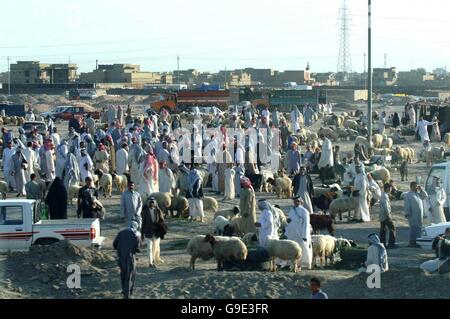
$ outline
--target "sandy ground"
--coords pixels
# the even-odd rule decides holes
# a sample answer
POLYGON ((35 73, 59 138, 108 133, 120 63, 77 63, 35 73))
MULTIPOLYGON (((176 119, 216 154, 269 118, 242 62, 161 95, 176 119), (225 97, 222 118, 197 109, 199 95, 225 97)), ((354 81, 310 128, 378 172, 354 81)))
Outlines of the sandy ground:
MULTIPOLYGON (((408 234, 407 223, 403 215, 403 202, 393 202, 394 220, 398 230, 399 249, 389 251, 390 272, 382 275, 381 289, 368 289, 366 285, 367 274, 358 274, 356 269, 340 270, 329 268, 325 269, 303 270, 296 274, 288 272, 279 272, 275 274, 266 272, 217 272, 215 261, 197 261, 197 269, 193 271, 189 269, 189 257, 186 251, 186 245, 191 236, 210 233, 214 230, 211 224, 213 213, 207 212, 208 223, 202 224, 176 219, 167 219, 169 230, 167 237, 161 243, 161 256, 166 262, 157 269, 149 269, 145 248, 138 256, 138 272, 134 297, 155 299, 168 298, 299 298, 309 298, 308 281, 311 276, 317 276, 323 280, 323 290, 327 292, 330 298, 366 298, 373 299, 386 298, 390 299, 405 298, 450 298, 449 286, 450 282, 450 275, 426 275, 418 267, 423 261, 433 258, 433 253, 424 250, 407 248, 408 234)), ((106 244, 99 253, 88 249, 77 250, 72 247, 63 245, 32 251, 24 254, 0 255, 0 298, 121 298, 118 266, 116 266, 116 254, 112 247, 112 241, 122 225, 118 212, 120 194, 115 190, 112 199, 101 199, 108 212, 107 219, 101 224, 101 235, 107 237, 106 244), (66 266, 73 262, 82 265, 81 290, 71 290, 66 287, 66 266)), ((371 211, 372 222, 361 224, 337 223, 337 235, 354 240, 359 244, 366 244, 368 234, 379 231, 378 212, 378 204, 371 211)), ((421 175, 424 181, 429 171, 423 163, 410 166, 410 181, 421 175)), ((291 200, 279 200, 272 194, 257 194, 257 198, 269 198, 273 204, 279 204, 287 214, 291 200)), ((238 199, 220 203, 220 210, 227 210, 238 204, 238 199)), ((353 149, 353 143, 349 141, 338 143, 344 151, 353 149)), ((67 122, 58 126, 62 135, 67 131, 67 122)), ((75 207, 69 207, 69 218, 75 218, 75 207)), ((398 184, 405 192, 408 188, 408 182, 398 184)), ((392 176, 395 181, 400 181, 400 176, 396 171, 392 176)), ((221 197, 208 193, 207 195, 221 200, 221 197)), ((402 108, 398 107, 390 107, 388 112, 402 108)), ((322 123, 315 123, 314 129, 318 129, 322 123)), ((413 147, 418 149, 420 144, 413 142, 413 147)), ((8 194, 11 198, 15 194, 8 194)))

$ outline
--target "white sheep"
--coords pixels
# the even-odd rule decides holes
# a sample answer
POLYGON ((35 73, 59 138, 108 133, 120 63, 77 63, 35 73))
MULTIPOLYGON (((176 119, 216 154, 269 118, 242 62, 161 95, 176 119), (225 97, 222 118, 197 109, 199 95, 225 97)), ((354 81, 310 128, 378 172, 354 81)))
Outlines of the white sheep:
POLYGON ((174 216, 173 211, 177 211, 179 215, 179 217, 183 218, 187 218, 189 214, 189 204, 187 199, 183 196, 179 195, 172 196, 170 210, 171 211, 171 215, 174 216))
POLYGON ((113 180, 111 174, 105 173, 101 173, 99 181, 100 188, 101 188, 103 192, 103 196, 106 198, 108 195, 110 199, 111 197, 112 192, 112 188, 113 180))
POLYGON ((218 207, 219 207, 217 200, 212 197, 204 197, 203 200, 203 209, 206 211, 211 211, 215 213, 218 211, 218 207))
POLYGON ((160 209, 167 215, 172 205, 172 196, 170 193, 162 192, 155 192, 157 193, 153 193, 149 196, 155 198, 156 201, 160 209))
POLYGON ((317 266, 316 260, 318 256, 320 258, 320 262, 322 267, 327 265, 327 259, 330 259, 332 262, 334 254, 338 253, 342 249, 346 247, 350 247, 351 245, 350 241, 346 239, 342 238, 337 238, 327 235, 312 235, 312 239, 313 257, 314 265, 317 266))
POLYGON ((447 147, 450 147, 450 133, 446 133, 444 136, 444 142, 447 147))
POLYGON ((359 124, 354 120, 345 120, 344 123, 344 127, 347 129, 358 130, 359 128, 359 124))
POLYGON ((274 190, 277 195, 279 199, 286 198, 291 198, 292 196, 292 181, 289 177, 285 176, 281 177, 279 177, 275 179, 275 181, 274 190))
POLYGON ((213 249, 213 253, 215 258, 217 262, 217 270, 222 272, 223 268, 223 262, 233 260, 238 261, 242 261, 246 260, 248 252, 247 248, 240 238, 236 237, 231 237, 215 236, 207 235, 205 239, 209 242, 213 249))
POLYGON ((218 235, 223 236, 230 228, 231 224, 229 220, 222 216, 219 216, 214 219, 213 224, 215 228, 215 234, 218 235))
POLYGON ((285 240, 269 239, 267 243, 266 248, 270 257, 270 270, 276 272, 276 268, 275 259, 278 258, 282 260, 289 261, 293 264, 293 271, 296 273, 302 267, 297 264, 300 262, 302 255, 302 250, 298 243, 294 241, 289 240, 285 240))
POLYGON ((118 192, 122 193, 126 191, 128 183, 128 179, 127 176, 123 175, 118 175, 114 173, 112 174, 111 174, 115 185, 118 192))
POLYGON ((371 172, 371 174, 374 180, 377 181, 382 181, 384 184, 390 181, 391 177, 389 170, 385 168, 381 168, 371 172))
POLYGON ((210 243, 206 240, 206 236, 202 235, 197 235, 191 239, 188 243, 187 247, 187 251, 191 257, 190 262, 190 266, 194 271, 195 267, 195 262, 198 257, 203 260, 207 260, 214 257, 213 249, 210 243))
POLYGON ((382 147, 387 149, 391 149, 393 146, 393 140, 392 138, 384 137, 382 144, 382 147))
POLYGON ((329 208, 331 216, 332 216, 334 220, 338 214, 340 216, 340 220, 342 220, 342 213, 347 212, 349 213, 349 220, 351 216, 351 211, 353 211, 356 209, 356 205, 358 205, 358 201, 357 197, 353 197, 351 193, 350 195, 343 196, 332 201, 329 208))
POLYGON ((376 148, 381 148, 383 143, 383 136, 380 134, 374 134, 372 137, 373 146, 376 148))
POLYGON ((0 181, 0 193, 1 195, 3 200, 5 200, 8 192, 8 186, 7 182, 3 181, 0 181))
POLYGON ((214 219, 218 217, 219 216, 221 216, 225 218, 230 221, 238 214, 239 214, 240 210, 239 207, 235 206, 232 210, 229 210, 217 212, 214 215, 214 219))
POLYGON ((73 205, 73 199, 76 198, 77 198, 79 191, 81 188, 81 186, 75 184, 73 185, 69 185, 68 198, 68 202, 69 200, 70 205, 73 205))
POLYGON ((317 266, 316 260, 318 256, 320 259, 321 266, 327 265, 327 258, 332 258, 335 248, 335 242, 334 237, 327 235, 311 235, 312 244, 313 256, 314 266, 317 266))

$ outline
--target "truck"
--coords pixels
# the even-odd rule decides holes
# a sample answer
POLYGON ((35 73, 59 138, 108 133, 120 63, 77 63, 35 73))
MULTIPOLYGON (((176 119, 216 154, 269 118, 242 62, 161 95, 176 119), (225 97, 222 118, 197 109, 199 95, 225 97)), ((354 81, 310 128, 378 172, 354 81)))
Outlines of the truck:
POLYGON ((33 245, 50 245, 59 241, 68 240, 77 246, 86 247, 102 247, 105 238, 100 236, 100 223, 99 219, 48 220, 40 220, 41 202, 33 200, 6 200, 0 201, 0 253, 16 251, 26 251, 33 245))
POLYGON ((71 119, 74 114, 75 116, 76 117, 82 117, 90 114, 91 115, 93 119, 100 119, 100 112, 98 111, 90 112, 86 111, 84 107, 76 106, 69 106, 64 109, 63 109, 59 112, 57 112, 53 113, 53 115, 54 119, 69 120, 71 119))
POLYGON ((68 96, 69 100, 92 100, 98 97, 97 92, 95 89, 73 89, 68 92, 68 96))
POLYGON ((0 111, 4 110, 6 116, 12 116, 25 117, 26 112, 25 109, 25 105, 23 104, 16 104, 7 102, 5 103, 0 103, 0 111))
POLYGON ((164 93, 151 95, 150 107, 152 111, 159 113, 164 109, 170 113, 174 113, 185 110, 189 107, 194 106, 216 106, 226 110, 230 102, 230 91, 204 91, 199 90, 197 91, 183 91, 176 93, 164 93))

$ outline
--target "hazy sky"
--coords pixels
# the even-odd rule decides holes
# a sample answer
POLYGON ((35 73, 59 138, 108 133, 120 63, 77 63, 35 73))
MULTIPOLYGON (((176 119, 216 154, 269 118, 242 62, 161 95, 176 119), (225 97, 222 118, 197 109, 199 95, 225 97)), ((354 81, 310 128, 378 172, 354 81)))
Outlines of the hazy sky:
MULTIPOLYGON (((216 71, 224 68, 263 67, 278 69, 303 69, 309 60, 313 71, 336 71, 339 42, 339 29, 338 12, 343 0, 223 0, 166 0, 154 1, 132 0, 19 0, 15 1, 1 1, 0 28, 2 32, 0 44, 0 71, 7 70, 6 56, 11 56, 13 63, 17 60, 38 60, 45 62, 78 63, 81 72, 94 69, 96 57, 102 63, 138 63, 144 70, 153 71, 176 70, 176 55, 181 55, 181 68, 195 68, 202 71, 216 71)), ((374 67, 382 67, 384 63, 384 53, 388 55, 388 66, 397 66, 401 71, 423 66, 428 69, 450 65, 450 3, 440 0, 373 0, 373 45, 374 67)), ((350 38, 353 70, 362 72, 364 65, 363 53, 367 51, 367 0, 347 0, 351 10, 352 25, 350 38)))

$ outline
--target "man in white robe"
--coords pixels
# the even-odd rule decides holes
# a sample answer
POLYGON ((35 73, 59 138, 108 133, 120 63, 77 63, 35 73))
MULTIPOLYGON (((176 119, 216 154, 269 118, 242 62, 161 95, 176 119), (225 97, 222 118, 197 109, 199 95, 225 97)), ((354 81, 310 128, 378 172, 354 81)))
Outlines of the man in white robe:
POLYGON ((311 229, 309 212, 302 205, 302 201, 300 197, 294 197, 294 207, 290 210, 288 218, 289 225, 286 228, 286 235, 289 240, 292 240, 298 243, 302 249, 301 267, 307 267, 307 269, 311 269, 312 265, 312 256, 313 258, 312 250, 311 229))
POLYGON ((118 175, 122 175, 127 172, 128 172, 129 169, 128 164, 128 146, 125 142, 120 149, 116 151, 116 172, 118 175))
POLYGON ((278 231, 279 225, 279 221, 277 216, 271 208, 270 204, 265 200, 260 200, 258 203, 258 207, 261 211, 260 219, 256 226, 260 228, 259 231, 259 245, 262 247, 266 247, 269 239, 279 239, 278 231))
POLYGON ((61 178, 62 178, 67 158, 68 150, 67 142, 65 141, 64 141, 58 145, 56 151, 56 165, 55 176, 61 178))
POLYGON ((360 166, 356 166, 356 175, 354 185, 355 190, 359 192, 358 200, 358 204, 355 211, 355 219, 361 222, 370 222, 370 215, 368 202, 367 200, 369 188, 368 181, 366 176, 363 172, 360 166))
POLYGON ((421 139, 422 145, 427 139, 428 141, 430 140, 428 130, 428 126, 434 125, 432 124, 434 123, 424 120, 424 118, 422 116, 421 118, 417 125, 416 130, 418 133, 421 139))
POLYGON ((410 123, 409 123, 411 127, 415 128, 416 126, 416 114, 414 106, 410 105, 408 110, 409 120, 410 118, 410 123))
POLYGON ((11 175, 11 164, 12 166, 11 159, 15 152, 12 146, 12 141, 9 141, 6 148, 3 149, 3 155, 2 160, 3 172, 5 180, 8 184, 10 190, 15 189, 16 185, 15 180, 11 175))
POLYGON ((334 164, 333 148, 332 143, 330 140, 323 135, 319 136, 323 141, 321 154, 318 166, 320 173, 320 177, 323 183, 326 180, 331 179, 332 172, 334 164))
POLYGON ((291 120, 292 128, 293 132, 298 132, 296 131, 300 130, 300 125, 299 121, 301 114, 301 113, 296 105, 294 109, 291 113, 291 120))
POLYGON ((52 182, 55 178, 55 172, 56 168, 55 166, 54 151, 54 147, 51 147, 51 148, 45 151, 46 169, 46 181, 52 182))
POLYGON ((131 181, 133 181, 137 188, 139 186, 140 178, 141 180, 140 166, 141 156, 142 158, 145 154, 145 153, 138 143, 136 139, 132 137, 132 142, 134 143, 130 146, 130 150, 128 156, 128 164, 130 171, 130 175, 131 181))
POLYGON ((386 123, 386 112, 382 112, 380 115, 379 122, 379 134, 383 135, 385 131, 386 123))
POLYGON ((80 176, 82 181, 86 179, 86 177, 91 177, 89 178, 93 179, 93 176, 91 172, 94 167, 93 162, 89 155, 87 154, 86 149, 85 150, 84 148, 80 150, 80 156, 79 160, 80 176))
POLYGON ((167 167, 167 162, 164 161, 160 163, 160 167, 158 175, 159 187, 159 192, 173 193, 172 192, 172 191, 176 186, 176 181, 173 173, 171 169, 167 167))
POLYGON ((32 142, 27 142, 27 147, 22 150, 22 153, 28 163, 27 166, 25 174, 26 180, 29 183, 31 174, 37 174, 38 172, 39 167, 38 156, 34 150, 32 148, 32 142))
POLYGON ((229 164, 228 168, 226 169, 225 170, 225 185, 224 196, 224 200, 231 200, 235 199, 235 186, 234 182, 235 172, 232 167, 233 164, 229 164))
POLYGON ((429 195, 430 207, 432 218, 432 223, 436 224, 445 223, 446 219, 444 212, 444 206, 447 200, 447 196, 445 190, 441 185, 441 181, 438 177, 434 176, 432 188, 428 195, 429 195))

